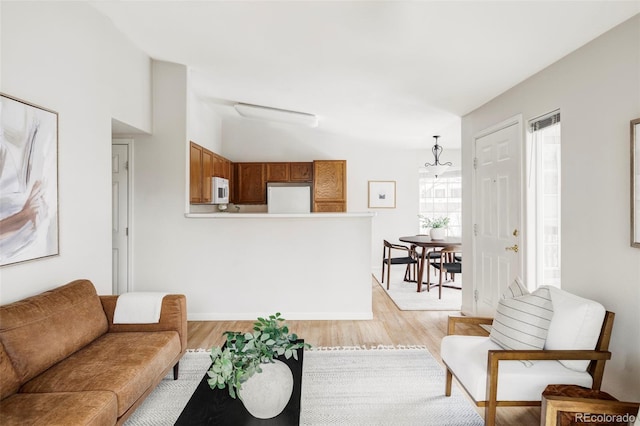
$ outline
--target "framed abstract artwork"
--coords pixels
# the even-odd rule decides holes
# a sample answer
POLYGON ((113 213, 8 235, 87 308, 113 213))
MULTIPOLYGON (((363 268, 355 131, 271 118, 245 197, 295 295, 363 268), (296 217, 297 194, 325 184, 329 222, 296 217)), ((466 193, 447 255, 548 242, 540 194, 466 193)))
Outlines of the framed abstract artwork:
POLYGON ((368 193, 368 208, 396 208, 396 181, 368 181, 369 186, 368 193))
POLYGON ((59 255, 58 208, 58 113, 0 93, 0 266, 51 256, 59 255))

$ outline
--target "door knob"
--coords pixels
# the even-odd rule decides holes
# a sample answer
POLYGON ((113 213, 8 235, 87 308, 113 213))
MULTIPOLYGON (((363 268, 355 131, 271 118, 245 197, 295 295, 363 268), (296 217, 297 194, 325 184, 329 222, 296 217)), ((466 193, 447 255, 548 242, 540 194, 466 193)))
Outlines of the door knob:
POLYGON ((518 252, 519 248, 517 244, 514 245, 510 247, 505 247, 505 250, 510 251, 508 250, 513 251, 516 253, 518 252))

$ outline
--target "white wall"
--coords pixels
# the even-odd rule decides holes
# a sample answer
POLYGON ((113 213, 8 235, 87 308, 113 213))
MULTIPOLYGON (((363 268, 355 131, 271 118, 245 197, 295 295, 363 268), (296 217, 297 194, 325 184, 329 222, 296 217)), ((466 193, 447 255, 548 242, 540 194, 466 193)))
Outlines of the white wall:
POLYGON ((187 114, 187 126, 188 140, 196 143, 216 153, 220 153, 222 149, 222 120, 207 104, 202 102, 190 89, 188 93, 187 114))
POLYGON ((56 111, 59 122, 58 158, 59 178, 59 256, 1 267, 0 272, 0 302, 6 303, 62 285, 76 278, 92 279, 100 294, 110 294, 112 290, 111 269, 111 123, 112 117, 145 131, 151 130, 150 59, 134 47, 103 17, 87 4, 78 2, 1 2, 1 92, 56 111))
MULTIPOLYGON (((640 400, 640 266, 640 250, 630 247, 630 153, 629 121, 640 116, 640 14, 532 77, 462 119, 463 154, 463 206, 470 206, 472 187, 472 141, 475 134, 510 117, 521 113, 525 121, 559 108, 561 112, 562 132, 562 289, 597 301, 616 314, 610 350, 614 356, 607 364, 603 389, 624 400, 640 400)), ((470 230, 472 221, 470 209, 464 209, 464 225, 470 230)), ((465 247, 471 247, 471 236, 467 235, 464 240, 465 247)), ((471 260, 472 253, 465 252, 465 258, 471 260)), ((472 301, 468 297, 464 302, 471 307, 472 301)))

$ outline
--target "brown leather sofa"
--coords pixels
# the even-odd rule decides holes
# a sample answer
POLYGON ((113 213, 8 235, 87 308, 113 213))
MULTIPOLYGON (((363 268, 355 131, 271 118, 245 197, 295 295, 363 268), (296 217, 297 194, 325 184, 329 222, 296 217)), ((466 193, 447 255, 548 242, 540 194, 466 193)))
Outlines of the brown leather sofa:
POLYGON ((87 280, 77 280, 50 291, 0 307, 0 425, 107 425, 122 424, 156 386, 172 369, 177 379, 179 361, 186 350, 187 327, 186 314, 186 300, 184 295, 168 295, 164 297, 159 324, 112 324, 117 296, 98 296, 92 283, 87 280))

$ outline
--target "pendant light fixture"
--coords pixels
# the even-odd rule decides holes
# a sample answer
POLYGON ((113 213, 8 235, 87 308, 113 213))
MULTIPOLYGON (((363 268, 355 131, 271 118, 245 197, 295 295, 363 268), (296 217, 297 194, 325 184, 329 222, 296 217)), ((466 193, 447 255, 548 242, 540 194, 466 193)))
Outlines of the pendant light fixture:
POLYGON ((441 163, 439 161, 440 154, 441 154, 443 149, 438 143, 438 138, 441 136, 433 136, 435 139, 435 144, 432 148, 432 152, 435 160, 433 164, 429 163, 425 163, 425 167, 426 167, 428 171, 434 174, 436 178, 447 170, 452 164, 451 162, 441 163))

